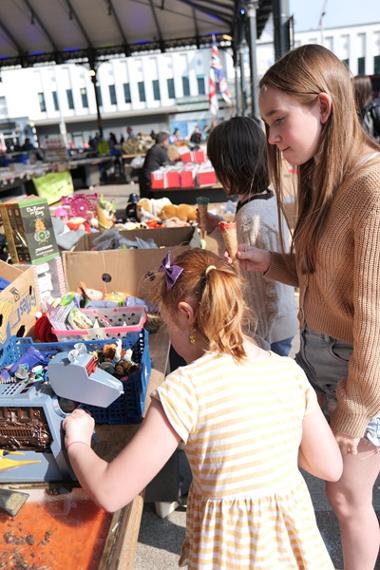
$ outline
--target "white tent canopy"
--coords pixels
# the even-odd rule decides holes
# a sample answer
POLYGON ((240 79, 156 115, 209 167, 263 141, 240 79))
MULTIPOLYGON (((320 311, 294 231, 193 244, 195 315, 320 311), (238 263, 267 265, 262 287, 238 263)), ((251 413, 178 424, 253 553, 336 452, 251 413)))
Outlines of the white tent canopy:
MULTIPOLYGON (((46 61, 60 62, 80 58, 87 58, 91 61, 114 54, 130 54, 151 50, 162 50, 189 45, 209 45, 213 34, 220 39, 223 34, 233 35, 240 12, 246 8, 248 0, 52 0, 0 0, 0 66, 19 65, 27 66, 46 61)), ((259 0, 257 14, 257 35, 260 35, 272 8, 271 0, 259 0)))

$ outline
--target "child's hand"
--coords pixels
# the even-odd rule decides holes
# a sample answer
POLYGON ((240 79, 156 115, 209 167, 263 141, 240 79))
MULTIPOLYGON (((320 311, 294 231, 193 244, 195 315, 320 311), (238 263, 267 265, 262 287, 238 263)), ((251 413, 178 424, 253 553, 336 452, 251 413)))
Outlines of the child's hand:
POLYGON ((358 446, 361 438, 352 438, 342 433, 338 433, 335 437, 340 448, 342 455, 357 455, 358 451, 358 446))
MULTIPOLYGON (((206 230, 207 234, 209 234, 213 232, 222 218, 216 215, 207 212, 206 217, 206 230)), ((198 226, 200 224, 200 220, 199 211, 197 208, 196 213, 198 226)))
POLYGON ((241 268, 246 271, 256 271, 264 273, 268 270, 271 263, 271 252, 251 246, 245 244, 241 244, 238 246, 237 259, 239 260, 241 268))
POLYGON ((86 412, 82 409, 75 409, 63 422, 63 428, 65 431, 65 444, 68 448, 73 442, 81 442, 87 445, 91 446, 91 441, 95 423, 94 419, 86 412))

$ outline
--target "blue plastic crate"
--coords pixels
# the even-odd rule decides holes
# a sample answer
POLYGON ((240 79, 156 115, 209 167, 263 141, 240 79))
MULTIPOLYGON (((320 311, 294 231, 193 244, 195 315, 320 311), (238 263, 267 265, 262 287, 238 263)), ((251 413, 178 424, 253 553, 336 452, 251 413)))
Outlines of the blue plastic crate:
MULTIPOLYGON (((132 360, 140 365, 140 369, 129 375, 128 380, 124 383, 124 393, 106 409, 93 406, 84 406, 91 413, 98 424, 104 423, 111 424, 140 423, 143 417, 146 394, 151 371, 151 362, 148 343, 148 332, 145 330, 136 334, 138 338, 134 343, 129 345, 132 350, 132 360)), ((128 337, 133 335, 135 333, 131 333, 128 337)))
MULTIPOLYGON (((144 329, 139 332, 131 333, 122 338, 123 348, 132 348, 132 360, 140 365, 139 369, 130 375, 124 385, 124 393, 107 408, 103 408, 92 406, 82 406, 92 414, 97 424, 117 424, 138 423, 142 420, 144 409, 145 398, 151 370, 151 362, 149 350, 149 333, 144 329)), ((16 362, 29 347, 33 345, 45 355, 51 357, 58 352, 71 350, 78 340, 47 343, 34 343, 32 339, 28 337, 21 338, 12 336, 0 349, 0 369, 16 362)), ((113 339, 82 341, 90 352, 97 350, 105 344, 109 344, 113 339)))

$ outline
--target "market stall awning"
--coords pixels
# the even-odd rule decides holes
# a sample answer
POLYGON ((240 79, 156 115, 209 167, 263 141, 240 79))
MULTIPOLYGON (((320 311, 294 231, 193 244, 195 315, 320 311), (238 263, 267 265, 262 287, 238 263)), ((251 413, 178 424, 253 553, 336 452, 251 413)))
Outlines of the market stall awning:
MULTIPOLYGON (((29 66, 43 62, 54 61, 58 63, 79 58, 97 59, 123 53, 127 55, 144 51, 178 48, 190 45, 202 46, 210 43, 213 33, 220 39, 223 34, 233 35, 238 20, 248 5, 248 0, 57 0, 0 0, 0 66, 18 65, 29 66)), ((259 37, 272 9, 272 0, 259 0, 257 11, 257 36, 259 37)))

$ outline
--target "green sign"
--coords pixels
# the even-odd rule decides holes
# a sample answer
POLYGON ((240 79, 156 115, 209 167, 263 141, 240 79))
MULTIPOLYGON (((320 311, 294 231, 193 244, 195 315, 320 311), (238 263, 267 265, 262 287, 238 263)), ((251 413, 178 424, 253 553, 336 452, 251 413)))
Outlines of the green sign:
POLYGON ((72 179, 69 171, 62 172, 53 172, 37 178, 33 178, 33 182, 39 196, 45 198, 49 205, 59 201, 63 197, 73 194, 74 190, 72 179))

